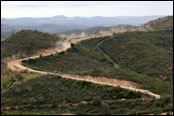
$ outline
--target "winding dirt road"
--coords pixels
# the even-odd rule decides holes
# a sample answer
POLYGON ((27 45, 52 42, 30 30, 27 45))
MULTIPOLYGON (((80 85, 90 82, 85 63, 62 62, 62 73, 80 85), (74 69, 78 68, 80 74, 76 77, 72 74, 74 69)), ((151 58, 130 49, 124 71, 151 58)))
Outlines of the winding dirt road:
MULTIPOLYGON (((113 86, 119 86, 119 87, 134 91, 143 93, 144 94, 148 95, 152 97, 155 97, 160 98, 160 95, 156 94, 146 90, 136 88, 140 85, 137 83, 133 82, 124 80, 108 78, 104 77, 99 77, 87 76, 83 76, 68 74, 57 73, 49 72, 40 71, 32 69, 28 67, 22 65, 22 60, 32 59, 39 58, 40 55, 35 55, 33 56, 21 59, 11 61, 7 63, 8 68, 9 68, 14 71, 18 71, 27 70, 31 72, 39 73, 45 75, 45 74, 49 74, 58 75, 64 78, 68 78, 70 79, 86 81, 98 84, 113 86)), ((44 54, 41 56, 46 56, 52 54, 54 54, 58 52, 64 51, 69 48, 70 48, 70 44, 65 47, 61 49, 56 49, 52 51, 50 51, 50 53, 44 54)), ((86 38, 71 40, 71 43, 76 43, 80 41, 85 40, 92 38, 93 37, 86 37, 86 38)), ((94 36, 97 37, 104 37, 102 36, 94 36)))

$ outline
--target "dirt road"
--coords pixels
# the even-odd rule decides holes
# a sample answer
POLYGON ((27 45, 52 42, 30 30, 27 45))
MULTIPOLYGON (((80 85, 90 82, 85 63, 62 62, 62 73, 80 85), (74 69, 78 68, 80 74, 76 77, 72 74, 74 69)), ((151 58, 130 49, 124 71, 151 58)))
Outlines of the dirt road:
POLYGON ((115 68, 119 68, 118 64, 107 54, 100 48, 100 45, 107 40, 109 39, 105 39, 101 41, 97 44, 97 48, 100 49, 98 50, 102 52, 107 59, 113 63, 115 68))
MULTIPOLYGON (((16 71, 29 70, 27 71, 43 74, 49 74, 58 75, 64 78, 68 78, 70 79, 86 81, 98 84, 114 86, 121 86, 119 87, 134 91, 140 92, 144 94, 148 95, 152 97, 155 97, 160 98, 160 95, 152 93, 152 92, 145 90, 136 88, 140 85, 139 84, 134 82, 123 80, 118 79, 114 79, 103 77, 84 76, 75 75, 69 74, 64 74, 49 72, 40 71, 32 69, 28 67, 22 65, 21 61, 23 60, 39 58, 40 55, 36 55, 22 59, 14 60, 7 63, 8 68, 10 68, 12 70, 16 71)), ((42 54, 42 56, 46 56, 52 54, 54 54, 58 52, 64 51, 70 47, 70 44, 65 47, 61 49, 58 49, 54 51, 50 51, 52 52, 46 54, 42 54)), ((86 38, 71 40, 71 43, 76 43, 80 41, 92 38, 93 37, 88 37, 86 38)), ((103 37, 101 36, 94 36, 97 37, 103 37)))

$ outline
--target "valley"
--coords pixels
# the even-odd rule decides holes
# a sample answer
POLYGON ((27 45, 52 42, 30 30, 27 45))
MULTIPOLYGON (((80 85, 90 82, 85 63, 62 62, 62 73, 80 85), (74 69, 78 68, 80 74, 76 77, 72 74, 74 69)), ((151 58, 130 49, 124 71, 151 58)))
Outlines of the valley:
MULTIPOLYGON (((167 5, 156 2, 149 3, 144 1, 145 4, 141 5, 140 2, 132 2, 133 4, 126 2, 107 2, 85 2, 86 4, 79 2, 67 2, 66 4, 62 1, 41 2, 36 1, 31 4, 29 0, 28 3, 21 2, 20 4, 16 2, 3 2, 3 9, 10 9, 5 6, 13 6, 17 5, 16 9, 25 9, 20 15, 13 8, 14 14, 17 18, 1 18, 2 23, 1 26, 1 115, 164 115, 173 115, 173 15, 165 13, 160 13, 163 15, 153 15, 158 13, 151 14, 146 11, 155 12, 151 9, 151 4, 155 5, 153 8, 167 5), (142 8, 136 7, 131 7, 138 3, 142 8), (36 8, 35 12, 29 13, 33 8, 36 8), (150 7, 142 10, 146 4, 150 7), (43 10, 43 15, 36 6, 43 10), (77 10, 81 15, 75 16, 77 10), (132 16, 126 15, 124 16, 125 11, 132 16), (133 15, 138 12, 142 15, 133 15), (26 13, 26 8, 31 8, 26 13), (120 8, 125 10, 119 12, 120 8), (71 12, 72 16, 66 14, 71 12), (49 6, 49 10, 45 11, 49 6), (90 14, 92 16, 84 16, 90 14), (137 11, 130 11, 133 9, 137 11), (87 8, 85 11, 83 8, 87 8)), ((8 10, 6 10, 8 17, 14 17, 8 14, 8 10)))

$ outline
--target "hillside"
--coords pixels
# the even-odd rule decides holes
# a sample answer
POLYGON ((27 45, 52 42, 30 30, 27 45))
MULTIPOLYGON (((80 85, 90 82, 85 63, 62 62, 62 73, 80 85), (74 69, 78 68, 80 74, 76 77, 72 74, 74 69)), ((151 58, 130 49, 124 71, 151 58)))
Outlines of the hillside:
POLYGON ((147 23, 143 24, 139 26, 139 30, 150 30, 148 31, 153 30, 173 30, 173 16, 166 16, 168 17, 164 17, 154 20, 150 21, 147 23))
POLYGON ((161 79, 167 81, 171 83, 173 82, 173 70, 172 72, 173 66, 173 32, 171 31, 160 31, 156 32, 129 32, 113 37, 113 39, 109 39, 107 40, 100 46, 102 50, 116 62, 121 68, 132 70, 138 72, 136 73, 144 74, 148 76, 161 79))
MULTIPOLYGON (((23 30, 12 35, 1 42, 1 59, 7 60, 10 57, 15 58, 10 62, 1 62, 1 114, 5 115, 12 114, 25 114, 61 114, 112 115, 131 115, 156 114, 173 112, 173 31, 170 27, 171 22, 165 22, 166 19, 162 21, 158 21, 159 19, 153 24, 153 29, 147 28, 143 30, 136 31, 136 27, 129 25, 120 25, 112 27, 95 27, 87 29, 74 30, 65 32, 67 34, 84 34, 99 33, 102 31, 113 33, 112 36, 97 37, 84 40, 77 43, 69 38, 65 38, 63 39, 57 36, 30 30, 23 30), (45 49, 50 49, 49 55, 38 55, 42 52, 43 53, 49 52, 45 49), (150 93, 156 94, 160 97, 150 95, 150 93), (28 57, 22 60, 23 57, 28 57), (58 54, 58 48, 60 52, 58 54), (61 51, 66 49, 66 51, 61 51)), ((66 19, 66 17, 61 16, 62 19, 66 19)), ((97 19, 101 17, 93 17, 97 19)))
POLYGON ((55 103, 60 104, 64 102, 65 103, 70 103, 68 102, 74 103, 78 103, 82 101, 90 101, 94 100, 95 97, 100 98, 103 100, 116 99, 122 99, 120 98, 130 99, 139 98, 143 96, 141 93, 131 91, 127 90, 117 87, 104 86, 91 83, 82 81, 78 81, 67 79, 62 78, 58 76, 48 75, 44 76, 41 76, 34 79, 32 79, 22 84, 18 85, 15 86, 8 91, 3 93, 2 98, 3 99, 1 104, 4 105, 16 105, 31 104, 35 104, 41 100, 39 104, 51 104, 55 103), (18 94, 22 94, 19 97, 18 94), (9 97, 10 101, 7 99, 9 97), (42 97, 42 99, 39 98, 42 97))
POLYGON ((95 115, 100 114, 106 114, 106 115, 110 114, 114 115, 115 114, 124 114, 128 115, 133 114, 158 113, 166 111, 171 111, 171 104, 172 100, 168 97, 164 97, 159 100, 150 99, 146 101, 142 99, 148 99, 148 97, 136 92, 125 90, 118 87, 113 87, 100 85, 82 81, 78 81, 67 79, 62 78, 58 76, 48 75, 44 75, 46 76, 41 76, 34 79, 28 81, 22 84, 14 86, 6 92, 1 95, 2 104, 1 111, 2 114, 8 114, 12 113, 19 114, 28 114, 32 113, 45 114, 51 113, 58 114, 66 113, 75 114, 86 114, 90 115, 95 114, 95 115), (7 108, 6 105, 10 105, 7 108))
POLYGON ((12 57, 12 56, 17 58, 24 57, 37 53, 43 49, 54 48, 56 47, 56 42, 60 40, 60 38, 56 36, 51 35, 44 33, 36 31, 28 30, 23 30, 19 32, 16 32, 18 33, 12 35, 6 39, 4 40, 6 41, 1 41, 1 58, 8 57, 12 57))
POLYGON ((76 45, 72 44, 72 48, 71 48, 64 52, 59 53, 54 55, 46 56, 36 59, 31 59, 23 62, 23 64, 27 66, 37 70, 50 71, 50 72, 57 71, 64 73, 84 75, 103 76, 110 78, 116 78, 128 80, 136 82, 142 84, 142 88, 145 88, 159 94, 170 93, 172 89, 170 84, 166 83, 167 82, 172 83, 173 78, 172 77, 173 72, 171 70, 173 66, 171 65, 173 61, 172 58, 172 51, 171 51, 173 47, 171 43, 173 40, 173 34, 171 31, 167 31, 163 32, 159 31, 160 32, 129 32, 109 37, 94 38, 92 39, 83 41, 76 45), (130 64, 124 65, 123 61, 128 61, 126 60, 132 59, 132 61, 130 64), (125 49, 131 45, 132 49, 125 49), (150 38, 154 37, 155 41, 150 38), (113 51, 108 53, 108 50, 113 51), (161 77, 168 76, 165 78, 161 77))
MULTIPOLYGON (((125 57, 133 55, 144 55, 139 58, 138 56, 136 61, 143 62, 141 58, 149 57, 149 52, 145 52, 140 48, 147 48, 152 49, 153 57, 157 59, 154 55, 160 56, 159 60, 161 60, 160 58, 166 57, 165 62, 171 62, 170 58, 171 57, 171 48, 173 48, 171 42, 173 39, 173 31, 157 31, 153 32, 128 32, 121 34, 106 37, 94 38, 83 41, 77 44, 71 44, 71 48, 64 52, 58 54, 47 56, 42 56, 38 59, 23 61, 23 64, 37 70, 43 70, 52 72, 57 71, 68 73, 84 75, 105 76, 108 78, 117 78, 134 81, 140 84, 140 88, 162 95, 161 99, 152 99, 139 93, 122 89, 118 87, 113 87, 95 84, 88 82, 71 80, 62 78, 59 76, 48 75, 37 77, 21 84, 13 86, 1 95, 2 103, 2 114, 30 114, 34 112, 40 114, 54 113, 55 114, 65 113, 80 114, 121 114, 129 115, 132 114, 146 114, 151 113, 158 114, 162 112, 171 112, 173 109, 173 103, 172 94, 173 88, 172 84, 167 83, 168 80, 160 80, 153 76, 149 76, 148 73, 138 72, 139 70, 130 69, 131 63, 126 67, 118 62, 113 58, 117 57, 116 53, 120 55, 120 57, 123 52, 125 57), (126 46, 131 46, 134 48, 129 49, 131 54, 126 54, 127 52, 126 46), (106 51, 112 47, 113 51, 111 52, 106 51), (150 37, 154 37, 153 41, 150 37), (141 54, 133 54, 134 52, 141 54), (114 46, 116 42, 118 45, 114 46), (162 45, 158 46, 160 42, 162 45), (124 46, 121 44, 125 43, 124 46), (136 46, 134 47, 133 42, 136 46), (114 65, 115 63, 118 67, 114 65)), ((156 69, 150 66, 148 68, 155 71, 156 69)), ((151 62, 148 58, 146 63, 151 62)), ((135 62, 138 68, 138 63, 135 62)))

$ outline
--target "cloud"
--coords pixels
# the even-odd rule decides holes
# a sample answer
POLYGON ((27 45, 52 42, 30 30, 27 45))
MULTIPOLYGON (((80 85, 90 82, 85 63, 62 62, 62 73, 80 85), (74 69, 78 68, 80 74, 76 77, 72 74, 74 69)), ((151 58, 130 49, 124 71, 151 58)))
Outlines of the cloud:
POLYGON ((1 1, 1 9, 2 17, 49 17, 58 15, 73 16, 82 16, 86 17, 95 16, 134 16, 155 15, 172 15, 173 13, 173 1, 1 1))

